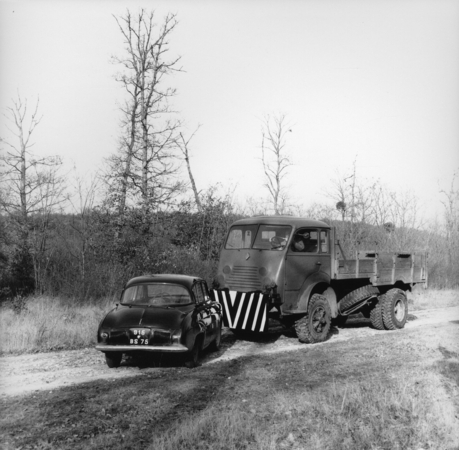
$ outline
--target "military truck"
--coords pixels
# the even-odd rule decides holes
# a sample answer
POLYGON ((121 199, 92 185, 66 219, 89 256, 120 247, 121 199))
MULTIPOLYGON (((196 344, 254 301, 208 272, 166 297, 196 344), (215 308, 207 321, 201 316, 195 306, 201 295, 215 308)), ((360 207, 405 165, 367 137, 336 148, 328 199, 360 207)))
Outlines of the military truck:
POLYGON ((315 343, 327 340, 333 321, 337 325, 342 325, 350 314, 360 312, 371 320, 371 324, 378 329, 396 330, 404 327, 408 314, 407 292, 417 285, 427 286, 426 253, 421 253, 358 251, 353 259, 347 259, 336 236, 336 230, 324 222, 289 216, 265 216, 238 220, 231 225, 221 250, 217 276, 214 282, 213 296, 222 304, 224 313, 224 324, 235 332, 267 332, 270 319, 276 319, 288 327, 294 326, 299 340, 306 343, 315 343))

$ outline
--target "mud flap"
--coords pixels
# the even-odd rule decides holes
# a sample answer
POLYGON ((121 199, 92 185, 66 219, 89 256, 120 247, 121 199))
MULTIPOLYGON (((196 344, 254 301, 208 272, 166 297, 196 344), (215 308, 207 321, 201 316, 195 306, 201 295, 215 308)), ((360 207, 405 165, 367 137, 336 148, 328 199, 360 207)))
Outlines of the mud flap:
POLYGON ((213 299, 221 304, 223 309, 223 324, 231 329, 258 332, 264 332, 268 330, 268 309, 269 297, 258 292, 252 292, 246 293, 226 290, 212 290, 211 295, 213 299))

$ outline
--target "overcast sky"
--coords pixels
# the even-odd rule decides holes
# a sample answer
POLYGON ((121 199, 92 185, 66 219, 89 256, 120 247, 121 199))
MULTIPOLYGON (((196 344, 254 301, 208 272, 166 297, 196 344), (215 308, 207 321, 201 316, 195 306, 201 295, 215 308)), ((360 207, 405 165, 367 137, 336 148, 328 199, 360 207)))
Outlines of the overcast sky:
MULTIPOLYGON (((141 7, 156 9, 158 24, 167 12, 176 12, 179 23, 170 40, 171 54, 181 56, 184 71, 170 79, 179 92, 172 104, 185 120, 188 132, 203 124, 192 143, 192 168, 199 188, 203 189, 218 182, 226 188, 236 188, 235 195, 242 203, 246 197, 263 195, 263 174, 260 162, 261 124, 265 114, 285 113, 291 125, 287 147, 295 164, 290 168, 288 183, 293 196, 306 207, 315 202, 329 201, 323 196, 337 170, 348 171, 357 156, 357 175, 371 179, 379 179, 397 191, 412 190, 419 198, 430 218, 440 212, 439 189, 448 187, 455 170, 459 169, 459 1, 432 0, 392 1, 303 0, 191 1, 33 1, 0 1, 0 107, 3 113, 18 92, 32 104, 39 95, 43 119, 34 136, 35 150, 40 155, 59 154, 82 174, 88 174, 100 167, 117 146, 123 90, 113 78, 119 68, 110 62, 111 55, 123 55, 123 40, 113 16, 122 15, 128 7, 134 14, 141 7)), ((3 137, 9 136, 2 119, 0 132, 3 137)))

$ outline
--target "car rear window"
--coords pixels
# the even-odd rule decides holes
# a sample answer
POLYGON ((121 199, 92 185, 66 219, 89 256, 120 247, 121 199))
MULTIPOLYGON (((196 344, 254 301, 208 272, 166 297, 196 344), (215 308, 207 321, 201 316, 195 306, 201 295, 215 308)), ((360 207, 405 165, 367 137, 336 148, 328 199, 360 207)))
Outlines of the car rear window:
POLYGON ((185 287, 176 284, 156 283, 146 283, 129 287, 124 291, 121 302, 123 304, 130 304, 154 306, 171 306, 188 304, 192 302, 191 296, 185 287))

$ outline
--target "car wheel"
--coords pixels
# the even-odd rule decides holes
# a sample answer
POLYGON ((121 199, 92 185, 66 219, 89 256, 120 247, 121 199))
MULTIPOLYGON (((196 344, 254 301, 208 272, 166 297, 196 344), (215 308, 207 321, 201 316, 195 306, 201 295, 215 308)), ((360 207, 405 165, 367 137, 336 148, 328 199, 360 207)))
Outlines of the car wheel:
POLYGON ((105 355, 106 363, 109 368, 115 368, 119 367, 122 359, 122 353, 120 352, 106 352, 105 355))
POLYGON ((201 340, 198 336, 195 341, 193 348, 187 353, 186 359, 185 366, 189 368, 193 368, 198 366, 200 352, 201 350, 201 340))
POLYGON ((220 350, 221 346, 221 337, 222 329, 221 322, 218 328, 215 339, 211 344, 210 348, 212 351, 216 351, 220 350))

